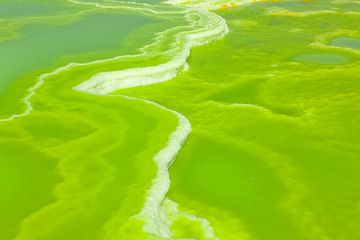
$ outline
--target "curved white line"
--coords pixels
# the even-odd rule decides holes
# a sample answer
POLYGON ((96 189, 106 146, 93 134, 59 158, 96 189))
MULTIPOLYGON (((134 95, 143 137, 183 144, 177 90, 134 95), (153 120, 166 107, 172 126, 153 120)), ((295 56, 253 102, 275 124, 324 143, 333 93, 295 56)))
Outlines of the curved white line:
MULTIPOLYGON (((187 67, 187 58, 189 57, 191 48, 195 46, 199 46, 221 38, 228 32, 228 27, 224 19, 214 13, 198 8, 189 7, 185 10, 186 16, 196 30, 191 30, 178 33, 174 47, 175 48, 166 53, 173 56, 169 61, 159 65, 140 68, 134 68, 117 71, 99 73, 95 75, 88 80, 74 87, 75 90, 98 95, 108 95, 116 90, 152 84, 171 80, 187 67)), ((191 131, 191 125, 187 118, 180 113, 152 101, 133 97, 120 95, 125 98, 140 101, 155 106, 171 113, 177 117, 178 121, 178 126, 171 134, 168 139, 167 145, 158 152, 154 158, 158 168, 155 179, 152 180, 152 185, 147 194, 143 208, 134 218, 142 219, 145 222, 144 229, 147 233, 160 237, 167 238, 172 238, 172 233, 170 227, 174 218, 167 215, 185 216, 194 221, 200 222, 204 232, 204 236, 208 239, 217 239, 212 228, 206 219, 202 219, 179 211, 175 203, 165 198, 170 186, 169 168, 191 131)), ((35 95, 37 89, 44 83, 46 78, 60 73, 73 67, 88 65, 120 59, 126 57, 136 57, 146 55, 151 47, 158 42, 160 42, 163 35, 159 35, 155 42, 141 49, 141 53, 136 55, 120 56, 111 59, 99 60, 87 63, 71 63, 57 69, 52 72, 40 75, 35 85, 28 89, 28 94, 22 99, 26 106, 25 111, 19 114, 15 114, 5 119, 0 119, 0 121, 10 121, 16 118, 28 115, 33 110, 30 99, 35 95)), ((96 3, 88 3, 75 0, 67 0, 76 4, 90 4, 102 8, 126 8, 128 7, 109 6, 96 3)))
MULTIPOLYGON (((168 62, 154 66, 139 68, 134 68, 117 71, 99 73, 95 75, 88 80, 76 86, 76 90, 94 94, 105 95, 120 89, 125 89, 140 86, 149 85, 170 80, 179 74, 182 70, 187 68, 187 61, 192 47, 202 45, 214 40, 222 38, 228 32, 228 28, 224 19, 213 13, 197 8, 191 8, 187 17, 190 18, 196 13, 200 30, 186 32, 177 36, 177 42, 186 41, 174 50, 174 57, 168 62)), ((144 102, 158 107, 175 115, 178 119, 178 125, 175 131, 172 132, 165 147, 158 152, 154 159, 158 167, 155 179, 153 179, 151 188, 147 192, 147 196, 143 207, 139 214, 134 217, 145 221, 144 229, 146 232, 162 238, 172 238, 172 233, 170 229, 171 221, 164 206, 166 195, 170 187, 169 168, 191 131, 191 124, 182 114, 152 101, 126 96, 123 97, 144 102)), ((211 239, 217 239, 213 232, 212 228, 210 230, 203 228, 204 235, 212 235, 211 239)), ((193 216, 192 219, 200 222, 202 226, 207 226, 204 222, 205 220, 193 216)))

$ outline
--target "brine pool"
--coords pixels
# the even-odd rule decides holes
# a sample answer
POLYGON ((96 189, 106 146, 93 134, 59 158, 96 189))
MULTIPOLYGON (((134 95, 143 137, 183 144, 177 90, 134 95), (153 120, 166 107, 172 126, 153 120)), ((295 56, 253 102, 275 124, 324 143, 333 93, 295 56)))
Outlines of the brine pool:
POLYGON ((360 99, 360 29, 359 3, 355 1, 221 1, 142 1, 58 0, 2 0, 0 7, 0 240, 94 240, 188 239, 259 240, 312 240, 359 239, 360 207, 359 167, 360 145, 360 114, 358 106, 360 99))

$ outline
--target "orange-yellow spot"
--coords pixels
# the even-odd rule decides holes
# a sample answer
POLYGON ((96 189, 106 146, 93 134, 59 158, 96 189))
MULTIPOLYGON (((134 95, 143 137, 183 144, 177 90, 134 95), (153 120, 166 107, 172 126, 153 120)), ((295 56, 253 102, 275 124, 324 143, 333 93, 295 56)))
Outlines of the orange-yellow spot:
POLYGON ((227 4, 224 4, 220 5, 219 9, 222 10, 226 10, 230 8, 231 7, 227 4))
POLYGON ((237 7, 237 4, 234 2, 230 2, 232 3, 227 3, 220 5, 219 9, 222 10, 228 10, 226 9, 237 7))

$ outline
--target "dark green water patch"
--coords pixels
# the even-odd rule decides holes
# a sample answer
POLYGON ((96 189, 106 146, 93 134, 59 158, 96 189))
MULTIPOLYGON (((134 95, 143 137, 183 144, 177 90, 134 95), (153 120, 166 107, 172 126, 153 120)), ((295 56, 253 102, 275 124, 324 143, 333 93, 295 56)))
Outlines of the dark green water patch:
POLYGON ((260 108, 266 109, 276 114, 286 115, 291 116, 299 116, 303 115, 303 111, 300 109, 293 106, 289 106, 285 104, 281 104, 267 103, 264 99, 263 92, 260 87, 261 83, 266 80, 257 79, 256 80, 250 81, 240 84, 235 85, 221 89, 212 94, 207 98, 210 100, 214 100, 220 102, 231 104, 235 103, 239 104, 252 105, 256 106, 260 108))
POLYGON ((132 31, 143 25, 154 22, 154 20, 141 16, 108 13, 106 14, 98 14, 89 16, 73 24, 69 25, 54 26, 49 24, 33 25, 24 28, 21 33, 23 37, 0 44, 0 94, 13 81, 34 70, 51 65, 61 56, 68 55, 80 55, 86 53, 104 51, 108 51, 121 48, 121 40, 132 31))
POLYGON ((13 18, 39 16, 39 15, 44 16, 48 16, 64 10, 69 9, 67 6, 62 3, 54 1, 34 1, 14 0, 10 1, 6 0, 0 2, 0 18, 4 19, 13 18))
POLYGON ((294 11, 298 12, 305 11, 328 10, 329 10, 329 6, 328 1, 320 1, 316 0, 317 1, 281 1, 275 2, 277 1, 270 2, 272 1, 267 2, 263 2, 257 3, 258 6, 267 7, 277 7, 284 8, 290 11, 294 11))
POLYGON ((360 50, 360 39, 358 39, 347 37, 339 37, 337 38, 336 38, 331 41, 331 45, 333 46, 340 47, 350 48, 360 50))
POLYGON ((348 62, 350 60, 344 56, 336 54, 324 53, 315 53, 313 54, 304 54, 296 56, 293 60, 297 62, 309 63, 324 64, 343 64, 348 62))
MULTIPOLYGON (((171 176, 174 176, 173 172, 176 172, 181 179, 181 184, 177 184, 179 179, 173 179, 173 189, 180 190, 197 199, 216 206, 220 206, 229 209, 243 218, 252 223, 252 227, 256 228, 257 234, 260 240, 271 231, 277 231, 278 227, 288 228, 289 226, 279 218, 278 214, 271 206, 276 205, 282 195, 283 186, 272 172, 258 157, 252 154, 250 150, 239 149, 238 147, 227 143, 224 143, 196 134, 194 134, 180 155, 177 161, 177 169, 172 169, 171 176), (268 225, 267 220, 268 213, 272 215, 272 223, 268 225)), ((280 233, 286 235, 286 231, 280 233)))
POLYGON ((253 81, 247 82, 243 84, 238 84, 234 86, 228 87, 214 93, 209 96, 209 99, 229 103, 233 103, 254 104, 258 104, 260 103, 258 97, 258 86, 259 80, 255 81, 253 81))

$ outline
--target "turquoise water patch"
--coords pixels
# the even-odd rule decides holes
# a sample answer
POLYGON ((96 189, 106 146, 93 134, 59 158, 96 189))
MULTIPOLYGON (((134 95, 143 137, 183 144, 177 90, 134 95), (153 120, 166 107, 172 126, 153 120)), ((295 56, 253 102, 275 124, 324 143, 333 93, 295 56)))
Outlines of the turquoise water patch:
POLYGON ((36 69, 53 65, 56 60, 61 56, 72 55, 76 55, 93 52, 104 51, 109 51, 121 48, 121 40, 132 31, 146 24, 155 22, 154 20, 141 16, 126 15, 120 14, 108 14, 98 14, 89 16, 70 25, 55 26, 47 24, 35 25, 27 26, 21 31, 22 37, 15 40, 4 42, 0 44, 0 92, 3 92, 11 82, 36 69))
POLYGON ((262 6, 269 7, 269 6, 274 7, 278 7, 285 8, 290 11, 298 11, 298 12, 311 10, 312 11, 323 10, 327 10, 329 9, 329 5, 327 1, 318 1, 308 2, 302 1, 304 2, 298 1, 277 1, 279 2, 273 1, 267 1, 269 2, 263 1, 265 2, 261 2, 257 3, 258 6, 262 6))
POLYGON ((337 6, 341 6, 341 11, 346 12, 359 12, 360 10, 360 4, 358 4, 358 1, 346 1, 342 2, 338 1, 335 3, 338 4, 333 6, 337 7, 335 6, 339 5, 337 6))
POLYGON ((12 18, 37 16, 44 15, 48 16, 62 10, 69 9, 62 4, 56 3, 55 1, 51 2, 43 2, 25 1, 21 0, 19 1, 2 1, 0 11, 0 18, 5 19, 12 18))
POLYGON ((294 61, 299 62, 308 63, 327 64, 343 64, 348 62, 349 61, 348 58, 345 57, 337 54, 320 53, 318 54, 305 54, 297 56, 293 59, 294 61))
POLYGON ((331 41, 331 45, 333 46, 340 47, 350 48, 360 50, 360 39, 351 38, 347 37, 339 37, 337 38, 336 38, 331 41))

